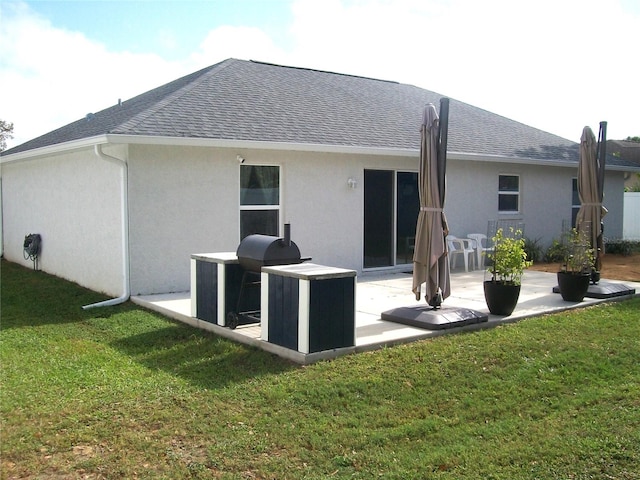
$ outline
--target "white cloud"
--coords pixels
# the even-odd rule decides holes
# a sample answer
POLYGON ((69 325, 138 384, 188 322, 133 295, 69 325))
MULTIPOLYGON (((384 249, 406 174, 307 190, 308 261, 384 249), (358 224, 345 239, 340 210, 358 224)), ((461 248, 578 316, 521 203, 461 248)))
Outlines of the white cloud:
POLYGON ((276 63, 286 58, 285 52, 276 46, 268 35, 260 29, 253 27, 238 27, 225 25, 210 31, 199 47, 198 51, 194 52, 187 61, 193 69, 202 68, 216 63, 227 58, 250 59, 259 60, 276 63))
MULTIPOLYGON (((0 26, 0 81, 2 92, 0 118, 14 123, 14 139, 7 142, 9 147, 16 145, 83 117, 86 113, 98 111, 116 103, 120 99, 125 100, 191 72, 230 57, 287 63, 286 58, 265 33, 256 28, 223 26, 211 31, 192 55, 180 62, 170 62, 155 53, 139 54, 109 51, 103 44, 93 41, 81 33, 63 30, 52 26, 49 21, 37 16, 23 3, 7 3, 2 6, 4 19, 0 26)), ((169 48, 176 39, 171 32, 160 32, 159 41, 169 48)))
POLYGON ((2 86, 0 118, 14 123, 14 137, 9 146, 18 144, 83 117, 87 112, 100 110, 116 103, 119 98, 125 99, 176 78, 176 67, 154 54, 141 55, 124 52, 110 52, 101 44, 86 38, 83 34, 54 28, 48 21, 35 15, 22 4, 11 4, 3 6, 3 21, 0 25, 0 82, 2 86))
MULTIPOLYGON (((618 0, 538 0, 531 4, 506 0, 299 0, 292 1, 292 22, 287 31, 287 47, 278 45, 261 28, 222 25, 212 29, 193 53, 180 62, 169 62, 156 53, 140 54, 113 51, 78 32, 63 31, 33 13, 24 3, 3 2, 0 26, 1 118, 15 123, 15 145, 101 109, 226 58, 253 59, 403 82, 425 88, 577 141, 584 124, 597 128, 599 120, 609 120, 609 139, 640 134, 640 124, 637 120, 640 100, 636 93, 634 74, 628 67, 637 54, 637 33, 640 29, 640 15, 623 11, 618 0)), ((165 47, 176 40, 172 33, 164 36, 165 47)))
POLYGON ((156 35, 156 40, 158 45, 161 49, 166 50, 173 52, 178 48, 178 40, 174 31, 168 28, 165 28, 158 31, 156 35))
POLYGON ((432 1, 404 0, 330 1, 299 0, 294 3, 294 61, 299 65, 410 83, 437 92, 577 141, 585 123, 597 127, 599 120, 609 120, 609 139, 640 134, 640 123, 633 118, 640 107, 633 85, 633 73, 622 70, 636 54, 640 17, 624 12, 616 0, 541 0, 525 3, 508 0, 468 0, 432 1))

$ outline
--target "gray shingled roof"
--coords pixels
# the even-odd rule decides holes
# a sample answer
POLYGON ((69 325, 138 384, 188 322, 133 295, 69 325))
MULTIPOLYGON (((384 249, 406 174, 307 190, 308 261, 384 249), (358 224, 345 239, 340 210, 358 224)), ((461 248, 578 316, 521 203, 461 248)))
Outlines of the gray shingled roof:
POLYGON ((640 167, 640 143, 623 140, 609 140, 607 143, 607 152, 619 157, 625 161, 638 167, 640 167))
MULTIPOLYGON (((288 67, 259 62, 228 59, 77 121, 6 151, 6 155, 103 134, 198 138, 382 148, 419 149, 419 129, 424 105, 431 102, 437 105, 442 95, 406 84, 301 68, 288 67)), ((448 151, 482 155, 563 161, 577 161, 577 144, 561 137, 536 129, 451 98, 448 151)))

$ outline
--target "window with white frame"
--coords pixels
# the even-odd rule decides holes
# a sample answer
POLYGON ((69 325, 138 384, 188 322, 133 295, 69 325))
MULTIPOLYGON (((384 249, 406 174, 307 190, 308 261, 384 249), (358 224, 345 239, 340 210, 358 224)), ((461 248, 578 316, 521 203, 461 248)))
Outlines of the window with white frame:
POLYGON ((519 213, 520 209, 520 179, 519 175, 515 175, 501 174, 499 178, 498 207, 499 213, 519 213))
POLYGON ((280 199, 280 167, 276 166, 254 165, 240 165, 240 232, 241 240, 250 234, 279 235, 280 199))

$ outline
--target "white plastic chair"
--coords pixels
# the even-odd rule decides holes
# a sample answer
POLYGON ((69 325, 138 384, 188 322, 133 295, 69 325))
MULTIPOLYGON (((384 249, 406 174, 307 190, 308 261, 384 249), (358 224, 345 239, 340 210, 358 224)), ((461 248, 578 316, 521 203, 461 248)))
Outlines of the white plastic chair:
POLYGON ((449 252, 448 252, 450 268, 455 266, 457 257, 462 256, 464 261, 465 272, 469 272, 469 263, 471 263, 473 268, 475 268, 475 260, 476 256, 475 249, 475 241, 467 238, 459 238, 453 235, 447 235, 447 241, 449 252))
POLYGON ((468 237, 475 241, 475 246, 477 257, 477 262, 478 268, 484 267, 485 263, 486 253, 492 251, 492 248, 488 246, 488 240, 486 235, 478 233, 468 234, 468 237))
POLYGON ((415 236, 410 236, 405 238, 405 263, 411 263, 413 260, 413 256, 415 249, 415 236))

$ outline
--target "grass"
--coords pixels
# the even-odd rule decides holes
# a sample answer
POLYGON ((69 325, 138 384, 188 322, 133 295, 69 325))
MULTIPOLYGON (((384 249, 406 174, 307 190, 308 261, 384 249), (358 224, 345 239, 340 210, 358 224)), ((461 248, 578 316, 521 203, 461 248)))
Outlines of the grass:
POLYGON ((1 478, 129 478, 316 479, 326 478, 445 479, 640 479, 640 298, 532 319, 486 331, 448 336, 301 367, 264 352, 176 323, 131 304, 86 311, 79 307, 104 298, 74 284, 2 261, 1 390, 1 478))

